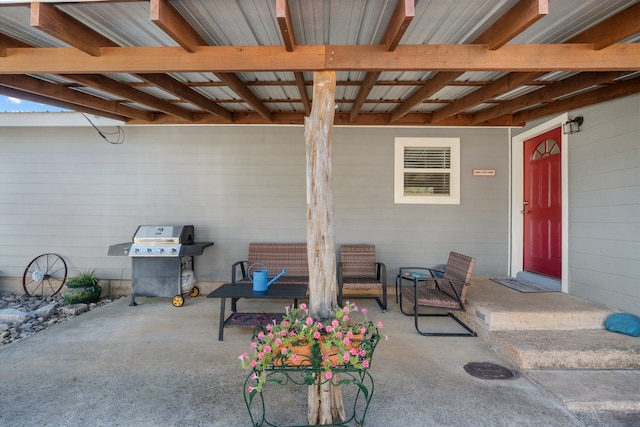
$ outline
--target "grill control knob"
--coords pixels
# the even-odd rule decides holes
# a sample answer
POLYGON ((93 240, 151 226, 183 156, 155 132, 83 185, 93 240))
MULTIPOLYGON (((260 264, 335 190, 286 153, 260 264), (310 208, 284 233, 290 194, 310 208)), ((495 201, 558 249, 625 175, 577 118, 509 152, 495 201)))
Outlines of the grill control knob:
POLYGON ((171 254, 175 254, 173 255, 177 254, 177 249, 175 248, 171 248, 171 254))
POLYGON ((160 248, 158 251, 159 254, 164 254, 164 248, 160 248))
POLYGON ((139 254, 140 252, 141 251, 137 248, 135 248, 134 251, 135 254, 139 254))
POLYGON ((151 248, 147 248, 146 251, 147 254, 151 254, 152 253, 152 249, 151 248))

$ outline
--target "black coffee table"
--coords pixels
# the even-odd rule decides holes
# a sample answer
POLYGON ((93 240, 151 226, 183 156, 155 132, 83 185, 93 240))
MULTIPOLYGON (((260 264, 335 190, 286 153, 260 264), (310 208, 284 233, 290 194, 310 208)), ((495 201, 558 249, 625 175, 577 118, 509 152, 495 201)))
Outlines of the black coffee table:
POLYGON ((250 317, 260 319, 262 316, 268 323, 271 318, 281 319, 282 313, 238 313, 236 310, 236 301, 241 298, 291 299, 295 308, 299 299, 306 299, 307 288, 307 284, 281 284, 275 283, 269 286, 267 292, 253 292, 253 284, 240 284, 226 283, 207 295, 207 298, 220 298, 221 302, 220 308, 219 341, 223 340, 224 327, 235 323, 237 324, 250 317), (225 320, 226 298, 231 298, 232 302, 232 308, 231 313, 225 320))

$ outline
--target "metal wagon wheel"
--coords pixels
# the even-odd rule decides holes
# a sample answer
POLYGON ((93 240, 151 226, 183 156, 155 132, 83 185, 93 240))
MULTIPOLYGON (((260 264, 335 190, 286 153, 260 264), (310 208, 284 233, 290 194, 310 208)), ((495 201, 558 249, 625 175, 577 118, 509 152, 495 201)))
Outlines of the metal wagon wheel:
POLYGON ((53 253, 45 253, 35 258, 30 262, 25 270, 23 277, 23 289, 28 296, 51 296, 55 295, 60 291, 66 280, 67 274, 67 267, 66 263, 62 257, 53 253))

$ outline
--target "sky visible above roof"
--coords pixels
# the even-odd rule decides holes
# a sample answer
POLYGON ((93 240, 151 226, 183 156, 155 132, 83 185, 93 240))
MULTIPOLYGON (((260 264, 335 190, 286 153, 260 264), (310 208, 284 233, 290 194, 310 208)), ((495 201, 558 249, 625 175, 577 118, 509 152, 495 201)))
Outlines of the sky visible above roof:
POLYGON ((66 112, 71 111, 64 109, 48 105, 27 101, 12 97, 0 95, 0 113, 12 113, 23 112, 27 113, 32 112, 66 112))

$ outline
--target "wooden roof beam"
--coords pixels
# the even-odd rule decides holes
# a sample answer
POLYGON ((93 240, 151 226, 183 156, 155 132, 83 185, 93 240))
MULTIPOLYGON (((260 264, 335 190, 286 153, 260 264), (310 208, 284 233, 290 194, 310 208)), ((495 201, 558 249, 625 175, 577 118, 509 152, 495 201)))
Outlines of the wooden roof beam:
MULTIPOLYGON (((399 0, 393 15, 386 29, 381 43, 386 47, 387 52, 395 50, 410 24, 415 16, 414 0, 399 0)), ((350 123, 355 121, 371 91, 375 85, 381 73, 379 72, 368 72, 365 76, 363 83, 360 87, 354 103, 349 113, 350 123)))
POLYGON ((550 102, 559 97, 579 91, 586 88, 610 82, 615 79, 627 73, 621 72, 593 72, 591 73, 581 73, 553 83, 549 85, 531 92, 512 99, 494 107, 476 113, 473 117, 473 123, 476 124, 516 111, 521 110, 529 106, 543 103, 550 102))
POLYGON ((62 76, 76 81, 84 85, 104 91, 118 96, 127 100, 151 107, 158 110, 177 117, 189 122, 194 121, 193 113, 149 94, 132 88, 129 85, 121 83, 110 78, 100 75, 69 74, 62 76))
POLYGON ((71 89, 58 84, 47 82, 43 80, 27 76, 19 75, 0 75, 0 85, 18 90, 77 105, 88 107, 92 109, 140 120, 144 122, 152 122, 154 118, 153 113, 124 105, 119 102, 102 98, 77 91, 71 89))
POLYGON ((520 0, 517 4, 512 7, 474 41, 473 44, 486 44, 489 50, 496 50, 503 46, 522 32, 530 27, 536 22, 548 14, 548 0, 520 0))
POLYGON ((597 24, 578 35, 570 39, 567 43, 591 43, 594 50, 600 50, 640 33, 640 2, 621 12, 597 24))
POLYGON ((22 91, 0 85, 0 94, 10 97, 14 97, 24 100, 62 108, 82 112, 107 118, 119 121, 127 121, 127 118, 121 115, 111 113, 60 100, 51 98, 44 96, 22 91))
POLYGON ((196 51, 198 46, 203 46, 208 44, 189 24, 183 16, 179 14, 173 6, 166 0, 150 0, 150 20, 160 28, 188 52, 192 53, 196 51))
POLYGON ((528 44, 524 45, 508 44, 495 51, 489 51, 482 45, 399 45, 395 51, 389 53, 382 46, 360 45, 298 46, 294 52, 286 52, 279 46, 202 46, 194 53, 185 52, 181 47, 102 47, 103 56, 97 57, 88 56, 74 49, 64 48, 7 48, 7 56, 1 59, 0 74, 54 74, 157 73, 208 72, 221 73, 331 70, 336 71, 455 71, 459 72, 474 71, 552 72, 559 71, 640 71, 640 43, 619 43, 602 50, 594 51, 589 44, 528 44))
POLYGON ((391 112, 390 121, 391 123, 396 122, 403 116, 407 114, 415 107, 422 103, 422 102, 460 76, 461 73, 457 72, 440 72, 429 80, 415 92, 402 104, 397 108, 391 112))
POLYGON ((542 76, 547 73, 509 73, 461 98, 446 106, 433 112, 432 117, 433 124, 434 123, 444 120, 474 106, 490 101, 497 95, 510 91, 542 76))
MULTIPOLYGON (((490 51, 495 50, 501 47, 518 34, 523 31, 548 13, 548 7, 547 0, 521 0, 511 8, 501 17, 488 28, 477 38, 472 43, 477 44, 486 45, 490 51)), ((443 87, 450 84, 463 74, 463 72, 458 73, 448 73, 437 80, 438 75, 432 78, 434 82, 427 87, 418 90, 402 104, 391 113, 391 119, 393 123, 443 87), (440 88, 435 87, 433 83, 443 83, 440 88)))
POLYGON ((595 89, 591 91, 550 103, 546 105, 517 113, 512 115, 512 121, 525 123, 525 122, 550 115, 573 110, 595 104, 632 95, 640 92, 640 76, 632 79, 624 80, 613 83, 599 89, 595 89))
POLYGON ((263 117, 267 120, 271 122, 271 112, 265 105, 235 74, 227 73, 216 73, 216 76, 222 81, 241 98, 250 105, 263 117))
MULTIPOLYGON (((287 52, 294 52, 296 45, 296 41, 287 0, 276 0, 276 15, 280 30, 287 52)), ((294 72, 294 79, 307 115, 311 114, 311 104, 307 90, 306 83, 302 72, 294 72)))
POLYGON ((184 85, 177 80, 165 74, 151 74, 143 73, 137 75, 141 78, 169 92, 198 106, 222 119, 224 122, 233 122, 233 113, 206 97, 184 85))
POLYGON ((54 4, 34 2, 30 6, 31 10, 30 21, 31 26, 40 30, 92 56, 96 57, 101 56, 101 47, 114 47, 118 45, 69 15, 60 11, 54 4))
POLYGON ((7 57, 7 48, 12 47, 23 47, 21 48, 31 47, 31 46, 16 39, 4 34, 0 34, 0 57, 7 57))

